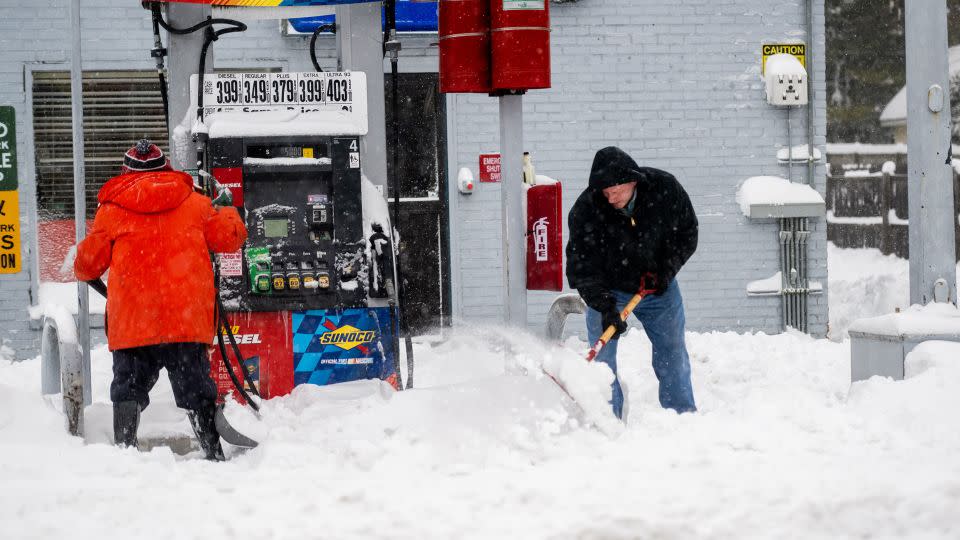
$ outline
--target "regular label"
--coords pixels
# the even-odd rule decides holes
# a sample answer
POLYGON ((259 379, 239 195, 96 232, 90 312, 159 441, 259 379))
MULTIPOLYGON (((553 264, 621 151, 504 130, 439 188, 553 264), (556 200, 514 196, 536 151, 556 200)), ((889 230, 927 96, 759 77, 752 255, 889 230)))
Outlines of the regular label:
POLYGON ((242 276, 242 256, 240 251, 230 253, 222 253, 219 255, 220 271, 221 276, 228 277, 238 277, 242 276))
POLYGON ((18 195, 18 191, 0 191, 0 273, 11 274, 21 272, 22 262, 20 240, 20 221, 18 195))
POLYGON ((545 10, 545 0, 503 0, 503 10, 545 10))

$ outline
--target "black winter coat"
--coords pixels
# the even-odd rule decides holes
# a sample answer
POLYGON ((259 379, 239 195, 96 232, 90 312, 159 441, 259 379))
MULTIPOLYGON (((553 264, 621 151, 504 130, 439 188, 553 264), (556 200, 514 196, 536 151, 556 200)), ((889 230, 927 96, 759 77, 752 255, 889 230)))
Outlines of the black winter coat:
POLYGON ((588 187, 578 198, 569 214, 569 239, 566 249, 566 276, 571 287, 576 288, 586 303, 601 312, 616 308, 610 290, 615 289, 631 293, 639 289, 642 276, 648 272, 654 273, 664 284, 672 280, 696 249, 698 240, 698 222, 688 195, 674 176, 662 170, 638 166, 630 156, 617 147, 607 147, 597 152, 591 170, 588 187), (628 216, 608 203, 602 192, 605 187, 637 181, 636 198, 632 216, 628 216))

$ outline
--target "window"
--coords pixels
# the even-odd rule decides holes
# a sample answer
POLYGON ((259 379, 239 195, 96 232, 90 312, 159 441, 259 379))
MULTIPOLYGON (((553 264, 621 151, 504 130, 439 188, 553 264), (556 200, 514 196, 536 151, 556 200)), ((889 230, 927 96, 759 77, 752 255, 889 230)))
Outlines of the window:
MULTIPOLYGON (((96 195, 105 181, 118 174, 124 152, 139 139, 148 138, 167 152, 167 133, 156 71, 91 71, 83 73, 86 198, 88 218, 92 218, 97 208, 96 195)), ((73 160, 70 73, 66 71, 34 71, 33 86, 34 135, 36 154, 38 212, 41 220, 73 219, 73 160)))

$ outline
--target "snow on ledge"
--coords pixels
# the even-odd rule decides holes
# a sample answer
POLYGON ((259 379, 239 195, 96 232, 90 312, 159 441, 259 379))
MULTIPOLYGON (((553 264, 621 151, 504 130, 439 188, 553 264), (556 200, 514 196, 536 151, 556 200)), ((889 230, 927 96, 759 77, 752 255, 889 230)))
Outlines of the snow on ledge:
POLYGON ((358 118, 348 112, 340 111, 323 111, 301 112, 293 110, 283 111, 261 111, 244 114, 238 113, 214 115, 206 120, 206 126, 198 122, 193 129, 193 134, 207 129, 211 138, 220 138, 250 136, 305 136, 366 135, 367 131, 366 118, 358 118))
POLYGON ((757 176, 749 178, 741 184, 737 192, 736 200, 745 216, 750 217, 751 213, 751 206, 782 206, 794 204, 824 204, 824 199, 820 194, 807 184, 795 183, 783 178, 774 176, 757 176))
POLYGON ((852 170, 844 171, 843 178, 881 178, 885 174, 881 171, 871 172, 868 170, 859 169, 857 170, 852 170))
POLYGON ((856 332, 900 337, 911 336, 960 335, 960 311, 953 304, 932 302, 925 306, 915 305, 902 312, 857 320, 849 328, 849 332, 856 332))
POLYGON ((858 217, 841 217, 835 216, 833 210, 827 210, 826 221, 831 224, 852 225, 882 225, 883 221, 882 216, 858 217))
POLYGON ((554 185, 560 182, 559 181, 548 176, 540 174, 535 174, 535 185, 554 185))
MULTIPOLYGON (((47 306, 63 306, 70 313, 74 315, 78 314, 78 301, 77 282, 40 282, 37 305, 30 306, 29 310, 31 318, 35 320, 43 317, 47 306)), ((89 295, 89 314, 105 314, 106 299, 91 289, 89 295)))
POLYGON ((32 306, 28 309, 32 319, 51 319, 56 322, 58 339, 62 343, 78 343, 77 326, 74 316, 66 306, 59 304, 42 304, 44 305, 32 306))
MULTIPOLYGON (((777 159, 781 162, 791 161, 796 162, 805 162, 809 160, 808 145, 804 144, 792 146, 792 154, 791 152, 791 148, 782 148, 777 151, 777 159)), ((819 161, 823 158, 820 150, 814 146, 813 149, 814 161, 819 161)))
POLYGON ((332 162, 331 158, 288 157, 264 158, 243 157, 243 161, 244 165, 263 166, 277 165, 284 166, 309 165, 330 165, 332 162))
MULTIPOLYGON (((782 283, 782 271, 779 271, 770 277, 749 282, 746 289, 749 296, 777 296, 783 294, 782 283)), ((816 281, 810 281, 808 285, 810 294, 818 294, 823 292, 823 283, 816 281)))

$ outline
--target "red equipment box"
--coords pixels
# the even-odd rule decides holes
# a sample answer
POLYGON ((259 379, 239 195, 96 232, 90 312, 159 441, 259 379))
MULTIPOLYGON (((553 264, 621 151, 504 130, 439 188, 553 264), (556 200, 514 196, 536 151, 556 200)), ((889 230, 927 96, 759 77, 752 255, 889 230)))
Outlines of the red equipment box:
POLYGON ((551 87, 549 0, 491 0, 490 25, 492 50, 491 61, 492 87, 496 90, 524 90, 551 87))
POLYGON ((487 93, 491 92, 490 61, 489 7, 488 0, 441 0, 439 4, 439 83, 441 92, 450 93, 487 93))
POLYGON ((439 5, 439 77, 441 93, 494 93, 498 91, 524 91, 530 89, 547 88, 551 87, 549 0, 440 0, 439 5))
POLYGON ((563 287, 563 259, 562 228, 563 220, 561 183, 531 186, 527 191, 527 290, 538 290, 561 291, 563 287))

